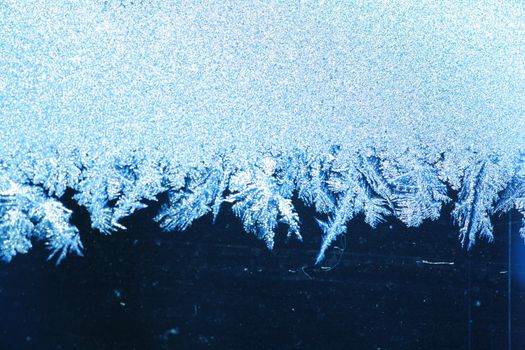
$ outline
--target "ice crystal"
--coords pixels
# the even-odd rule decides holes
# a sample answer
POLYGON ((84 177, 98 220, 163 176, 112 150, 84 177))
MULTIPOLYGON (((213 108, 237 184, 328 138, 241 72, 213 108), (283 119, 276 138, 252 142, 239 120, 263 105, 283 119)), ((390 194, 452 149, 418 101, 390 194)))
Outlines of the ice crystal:
POLYGON ((66 208, 57 200, 46 195, 43 190, 37 187, 20 185, 8 179, 5 175, 0 175, 0 257, 9 262, 15 254, 27 252, 32 247, 31 239, 44 240, 51 251, 50 258, 58 254, 57 264, 61 261, 69 251, 74 251, 80 255, 82 246, 77 228, 70 224, 69 220, 71 211, 66 208))
POLYGON ((264 239, 268 247, 272 249, 274 242, 274 230, 278 222, 282 222, 288 226, 288 236, 295 234, 300 240, 299 227, 299 219, 297 213, 295 213, 291 200, 291 191, 281 191, 277 180, 274 176, 276 168, 276 161, 272 158, 266 158, 262 160, 260 167, 254 166, 247 170, 238 172, 231 180, 230 189, 233 193, 225 200, 234 203, 232 208, 236 215, 242 218, 245 230, 255 234, 260 238, 264 239))
MULTIPOLYGON (((0 255, 6 260, 29 250, 33 240, 45 240, 59 262, 70 251, 81 253, 79 231, 70 223, 70 211, 62 204, 70 197, 90 214, 92 228, 105 234, 125 229, 122 220, 167 194, 156 219, 166 231, 186 229, 197 219, 210 213, 215 217, 230 207, 248 231, 272 247, 279 226, 288 230, 288 235, 301 239, 301 220, 295 205, 298 200, 315 209, 322 239, 318 262, 336 238, 347 232, 349 222, 359 216, 374 228, 391 215, 412 228, 439 217, 445 204, 451 202, 461 244, 470 249, 479 238, 493 240, 491 215, 516 210, 525 215, 524 175, 525 129, 525 6, 519 2, 417 1, 374 3, 330 1, 81 1, 9 0, 0 2, 0 255)), ((521 232, 525 238, 525 218, 521 232)))
POLYGON ((518 161, 514 175, 510 181, 510 182, 500 199, 497 208, 497 210, 501 212, 505 212, 515 208, 524 216, 522 219, 522 226, 520 230, 521 235, 525 240, 525 155, 522 155, 518 161))

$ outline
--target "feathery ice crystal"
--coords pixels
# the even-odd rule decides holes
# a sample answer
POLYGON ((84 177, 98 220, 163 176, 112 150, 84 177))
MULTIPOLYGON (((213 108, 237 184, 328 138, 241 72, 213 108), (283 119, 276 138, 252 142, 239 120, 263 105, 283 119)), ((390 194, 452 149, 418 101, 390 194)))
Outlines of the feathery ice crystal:
MULTIPOLYGON (((283 224, 289 235, 301 239, 301 222, 292 198, 316 209, 323 239, 318 262, 336 238, 346 232, 348 222, 361 213, 373 228, 391 215, 412 228, 441 215, 443 205, 454 200, 452 214, 462 246, 470 247, 480 238, 493 240, 491 215, 515 209, 525 216, 525 19, 525 5, 518 2, 405 1, 386 4, 345 1, 141 1, 85 1, 5 0, 0 5, 0 257, 7 261, 31 248, 32 240, 44 240, 59 262, 69 252, 81 253, 82 246, 77 228, 70 222, 70 212, 60 200, 68 189, 75 193, 73 199, 88 210, 93 228, 105 234, 125 228, 120 221, 165 193, 169 199, 155 218, 167 231, 187 229, 194 220, 211 212, 216 219, 224 202, 229 203, 245 229, 273 247, 276 228, 283 224)), ((525 237, 525 219, 520 233, 525 237)))

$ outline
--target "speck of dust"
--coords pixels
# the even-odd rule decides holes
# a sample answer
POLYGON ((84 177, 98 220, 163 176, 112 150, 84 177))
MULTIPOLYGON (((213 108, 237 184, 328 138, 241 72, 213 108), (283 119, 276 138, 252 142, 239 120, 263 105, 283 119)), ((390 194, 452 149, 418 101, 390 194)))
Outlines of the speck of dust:
POLYGON ((122 298, 123 294, 122 290, 118 289, 114 289, 114 292, 113 290, 115 298, 120 299, 122 298))
POLYGON ((171 337, 176 336, 180 334, 179 328, 178 327, 174 327, 167 330, 163 333, 162 338, 165 340, 169 339, 171 337))

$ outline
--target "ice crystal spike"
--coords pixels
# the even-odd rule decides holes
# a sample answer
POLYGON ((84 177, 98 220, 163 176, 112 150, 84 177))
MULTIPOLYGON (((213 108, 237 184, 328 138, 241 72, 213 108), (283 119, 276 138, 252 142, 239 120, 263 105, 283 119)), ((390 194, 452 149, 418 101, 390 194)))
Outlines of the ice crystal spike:
POLYGON ((490 156, 480 159, 475 159, 469 168, 467 168, 463 179, 463 185, 458 196, 458 201, 452 214, 455 220, 460 226, 460 241, 463 246, 468 245, 469 249, 476 240, 477 236, 486 237, 489 241, 493 240, 492 230, 493 228, 490 220, 490 216, 493 212, 499 194, 508 184, 509 175, 505 168, 497 167, 497 161, 490 156))
MULTIPOLYGON (((439 217, 446 202, 451 204, 461 244, 470 249, 479 238, 493 239, 491 215, 515 210, 525 215, 525 123, 523 103, 525 96, 525 5, 515 1, 473 3, 453 0, 358 4, 331 0, 306 5, 288 1, 187 1, 86 1, 5 0, 0 3, 0 255, 6 261, 30 250, 33 240, 43 240, 59 263, 69 252, 81 253, 80 236, 64 203, 72 199, 89 213, 93 230, 106 234, 125 229, 123 219, 164 197, 155 220, 167 231, 187 229, 196 219, 211 214, 214 220, 230 207, 246 229, 271 247, 279 227, 301 240, 301 219, 295 205, 300 201, 315 210, 322 242, 317 262, 321 261, 334 240, 347 232, 349 221, 361 216, 374 228, 391 215, 412 228, 439 217)), ((521 233, 525 237, 525 218, 521 233)))
POLYGON ((75 252, 80 255, 82 247, 77 228, 69 222, 71 211, 67 209, 57 200, 49 197, 38 187, 19 185, 4 176, 0 176, 0 256, 6 261, 10 261, 15 254, 27 252, 32 246, 31 239, 44 240, 51 251, 50 256, 58 255, 57 264, 70 252, 75 252))
POLYGON ((514 208, 522 214, 522 226, 520 230, 521 235, 525 240, 525 154, 522 154, 515 169, 515 173, 509 185, 501 196, 496 210, 500 212, 506 212, 514 208))
POLYGON ((275 177, 275 171, 276 163, 274 159, 265 157, 260 167, 253 167, 245 171, 241 171, 231 178, 230 189, 233 193, 225 200, 234 204, 232 208, 235 214, 242 219, 245 230, 254 234, 258 237, 264 239, 269 249, 273 248, 274 240, 274 231, 279 221, 289 226, 289 235, 294 234, 300 238, 299 229, 299 219, 293 208, 291 199, 281 194, 280 187, 275 177))

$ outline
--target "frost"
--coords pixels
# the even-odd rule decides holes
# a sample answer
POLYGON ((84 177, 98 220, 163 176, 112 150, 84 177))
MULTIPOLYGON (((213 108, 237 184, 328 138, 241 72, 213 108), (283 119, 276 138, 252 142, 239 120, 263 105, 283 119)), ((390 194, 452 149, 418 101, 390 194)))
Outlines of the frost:
POLYGON ((468 244, 469 248, 475 241, 477 235, 488 238, 489 242, 493 240, 492 230, 493 228, 490 220, 490 216, 493 212, 494 208, 494 204, 498 197, 499 192, 505 188, 508 182, 508 175, 505 168, 497 167, 497 160, 489 156, 479 159, 476 157, 470 167, 467 169, 463 178, 463 185, 458 196, 458 201, 452 214, 455 220, 460 226, 460 240, 462 245, 468 244))
POLYGON ((525 155, 522 155, 518 160, 514 175, 510 181, 510 182, 500 199, 497 207, 497 211, 504 212, 508 211, 514 208, 518 210, 522 215, 522 226, 520 230, 521 235, 525 240, 525 155))
POLYGON ((161 212, 156 219, 166 231, 178 230, 184 230, 189 227, 194 220, 199 218, 211 211, 213 212, 214 222, 218 215, 221 205, 224 200, 223 196, 228 184, 230 171, 227 162, 222 161, 217 163, 218 168, 204 167, 193 169, 186 177, 183 184, 179 187, 171 183, 169 193, 169 200, 168 204, 164 206, 161 212))
POLYGON ((391 203, 392 194, 381 172, 378 159, 373 155, 357 151, 340 157, 340 162, 334 162, 331 169, 331 175, 327 181, 329 189, 336 195, 336 207, 330 215, 328 222, 318 221, 324 233, 323 241, 320 252, 317 258, 317 263, 322 260, 326 250, 337 236, 346 232, 346 223, 359 213, 365 214, 365 221, 373 227, 384 221, 384 217, 390 214, 393 207, 391 203))
MULTIPOLYGON (((445 203, 450 205, 461 245, 470 250, 478 239, 494 240, 491 216, 516 210, 525 216, 525 122, 523 104, 525 96, 525 6, 509 1, 471 5, 455 1, 356 4, 352 2, 326 1, 317 3, 209 1, 182 3, 170 1, 6 1, 0 3, 0 218, 0 254, 5 261, 30 249, 34 240, 44 240, 59 262, 69 252, 81 253, 80 237, 64 204, 73 201, 88 211, 94 231, 106 234, 125 229, 123 220, 162 198, 167 198, 154 218, 165 231, 185 230, 197 219, 210 214, 215 219, 230 208, 248 231, 272 248, 280 228, 286 230, 289 237, 301 238, 301 218, 296 206, 299 202, 315 210, 321 240, 318 263, 336 238, 351 233, 351 221, 362 218, 374 228, 392 216, 412 228, 442 216, 445 203)), ((520 232, 525 239, 525 218, 520 232)))
POLYGON ((73 251, 81 255, 82 246, 77 228, 69 222, 71 211, 67 209, 57 200, 49 197, 39 187, 19 185, 9 179, 4 175, 0 174, 0 255, 4 260, 9 261, 18 253, 26 253, 32 246, 31 239, 44 240, 51 251, 49 259, 58 254, 57 264, 70 252, 73 251))
POLYGON ((317 211, 324 214, 325 214, 335 211, 335 199, 332 193, 328 188, 327 182, 327 178, 331 164, 334 158, 331 154, 323 159, 319 159, 319 157, 313 157, 313 159, 308 159, 306 155, 302 156, 300 153, 296 159, 300 161, 299 169, 296 180, 297 193, 298 197, 308 205, 314 205, 317 211))
POLYGON ((448 203, 450 199, 447 194, 447 189, 446 184, 439 179, 439 175, 435 165, 439 160, 433 160, 422 159, 420 155, 407 150, 402 156, 398 157, 394 160, 390 160, 383 162, 382 171, 394 193, 392 200, 394 204, 396 216, 409 227, 417 227, 426 219, 436 220, 440 216, 443 204, 448 203))
POLYGON ((232 177, 230 187, 231 195, 225 200, 234 203, 232 209, 236 215, 242 219, 245 230, 254 234, 258 237, 264 239, 269 249, 273 248, 274 242, 274 231, 279 221, 288 226, 288 236, 294 235, 301 239, 299 232, 299 219, 291 202, 291 193, 287 191, 282 191, 274 175, 276 170, 276 161, 271 158, 264 158, 259 166, 254 166, 247 170, 241 171, 232 177))

